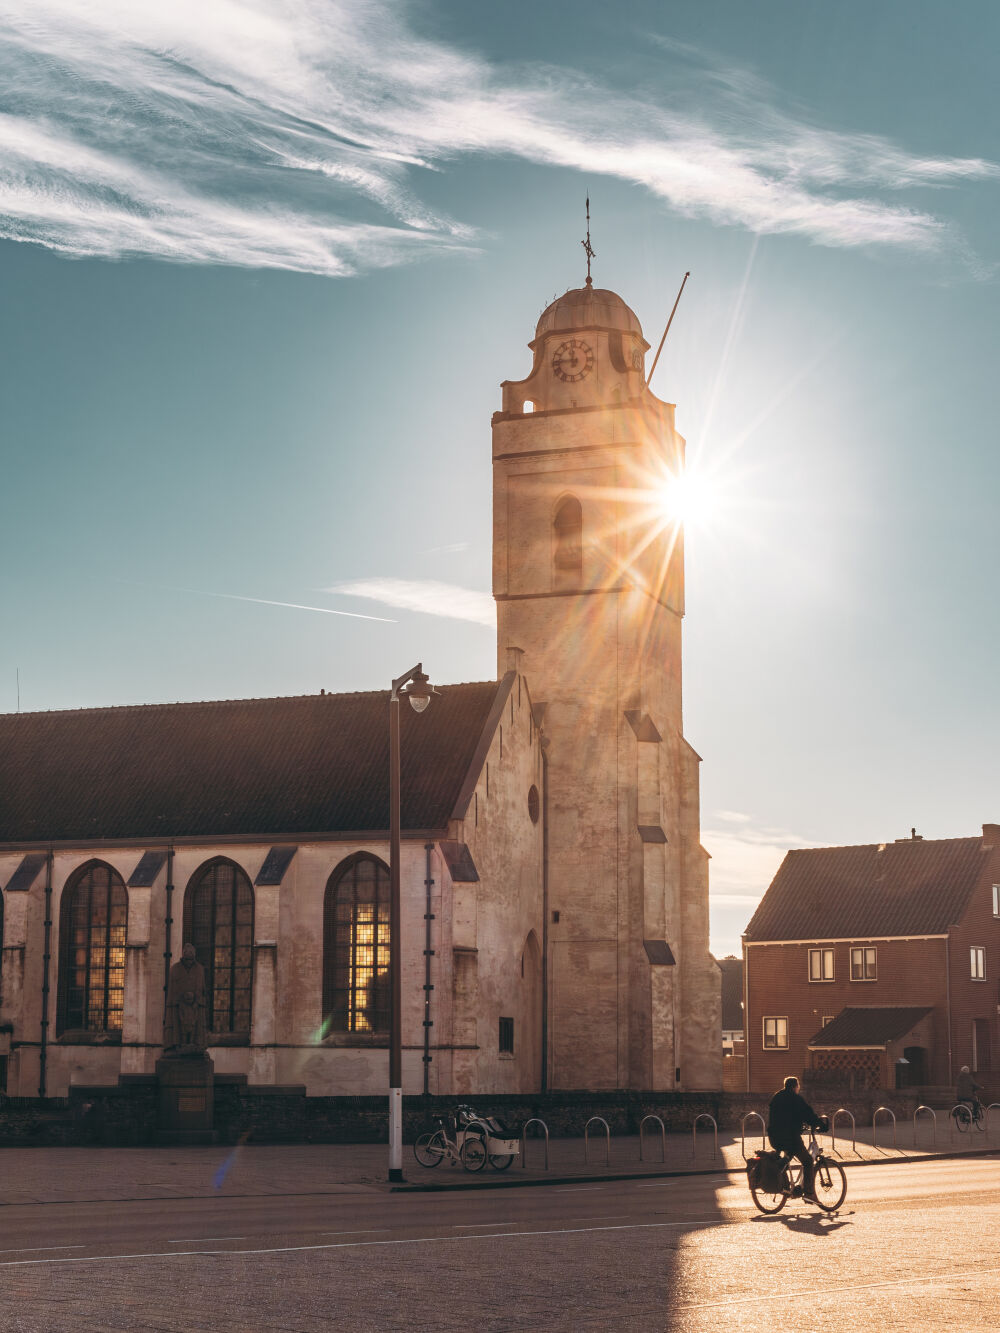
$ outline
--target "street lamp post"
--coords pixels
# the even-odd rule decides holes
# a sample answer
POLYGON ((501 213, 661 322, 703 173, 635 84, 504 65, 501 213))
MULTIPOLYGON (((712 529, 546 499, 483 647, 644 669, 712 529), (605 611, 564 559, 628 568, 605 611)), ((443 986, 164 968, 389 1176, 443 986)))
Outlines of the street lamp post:
POLYGON ((414 712, 421 713, 426 709, 433 694, 437 693, 419 663, 392 683, 389 704, 390 764, 390 799, 389 822, 390 844, 390 998, 389 1087, 389 1182, 402 1182, 402 1002, 400 855, 400 728, 399 713, 400 697, 407 697, 414 712))

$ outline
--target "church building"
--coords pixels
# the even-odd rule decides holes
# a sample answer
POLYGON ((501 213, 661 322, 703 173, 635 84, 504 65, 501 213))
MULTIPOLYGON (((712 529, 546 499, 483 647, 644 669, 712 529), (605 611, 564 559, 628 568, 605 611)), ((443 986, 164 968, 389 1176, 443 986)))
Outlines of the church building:
MULTIPOLYGON (((529 376, 502 384, 502 409, 493 415, 494 583, 498 623, 497 680, 445 685, 422 714, 401 707, 401 931, 403 1092, 465 1096, 567 1089, 665 1091, 721 1087, 720 978, 708 944, 708 859, 699 837, 699 759, 682 732, 681 645, 684 587, 682 530, 664 511, 663 495, 684 465, 673 409, 645 386, 646 343, 636 316, 619 296, 587 282, 549 305, 538 321, 529 376)), ((206 973, 208 1047, 217 1073, 245 1076, 251 1086, 304 1086, 307 1095, 383 1094, 388 1087, 389 968, 388 693, 369 693, 87 709, 0 716, 0 1089, 17 1096, 65 1096, 70 1084, 114 1085, 123 1074, 151 1074, 162 1052, 166 977, 189 943, 206 973)))

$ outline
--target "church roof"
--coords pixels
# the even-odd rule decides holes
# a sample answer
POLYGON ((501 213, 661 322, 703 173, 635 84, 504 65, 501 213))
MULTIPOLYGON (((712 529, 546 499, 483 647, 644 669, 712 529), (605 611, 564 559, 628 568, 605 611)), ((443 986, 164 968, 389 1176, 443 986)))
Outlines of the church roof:
MULTIPOLYGON (((119 707, 0 716, 0 844, 186 837, 330 834, 387 830, 388 823, 388 691, 119 707)), ((513 672, 500 681, 446 685, 421 716, 401 704, 401 828, 444 831, 451 817, 462 817, 514 678, 513 672)))
POLYGON ((982 836, 941 840, 911 839, 885 844, 790 850, 743 934, 747 942, 836 939, 945 934, 963 915, 972 892, 988 865, 992 848, 982 836))
POLYGON ((550 304, 540 315, 536 328, 536 338, 553 331, 590 328, 608 328, 634 333, 642 338, 642 330, 638 318, 628 305, 613 290, 585 287, 570 290, 550 304))

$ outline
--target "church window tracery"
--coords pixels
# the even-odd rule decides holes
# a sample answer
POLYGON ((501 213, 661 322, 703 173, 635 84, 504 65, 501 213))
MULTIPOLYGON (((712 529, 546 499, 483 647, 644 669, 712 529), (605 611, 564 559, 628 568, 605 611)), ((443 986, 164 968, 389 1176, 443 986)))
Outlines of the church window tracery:
POLYGON ((124 1005, 125 948, 127 931, 127 891, 120 875, 106 863, 94 862, 77 871, 64 890, 61 903, 58 1011, 57 1031, 121 1032, 124 1005))
POLYGON ((390 936, 389 869, 381 860, 360 852, 341 864, 329 879, 324 900, 324 953, 323 998, 324 1032, 371 1033, 388 1032, 390 1013, 390 936))
POLYGON ((207 1006, 206 1025, 210 1033, 249 1036, 251 1023, 254 895, 248 876, 234 863, 220 857, 201 867, 189 883, 184 902, 184 943, 194 944, 197 959, 205 969, 207 1006))

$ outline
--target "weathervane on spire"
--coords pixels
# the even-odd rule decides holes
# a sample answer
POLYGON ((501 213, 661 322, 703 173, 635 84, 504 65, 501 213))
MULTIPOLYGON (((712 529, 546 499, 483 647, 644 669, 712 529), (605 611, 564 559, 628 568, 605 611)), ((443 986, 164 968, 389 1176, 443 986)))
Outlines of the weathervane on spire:
POLYGON ((588 287, 592 286, 591 267, 591 260, 597 256, 591 245, 590 236, 589 197, 589 191, 586 198, 586 211, 587 231, 586 240, 580 242, 587 257, 587 273, 586 284, 588 287))

